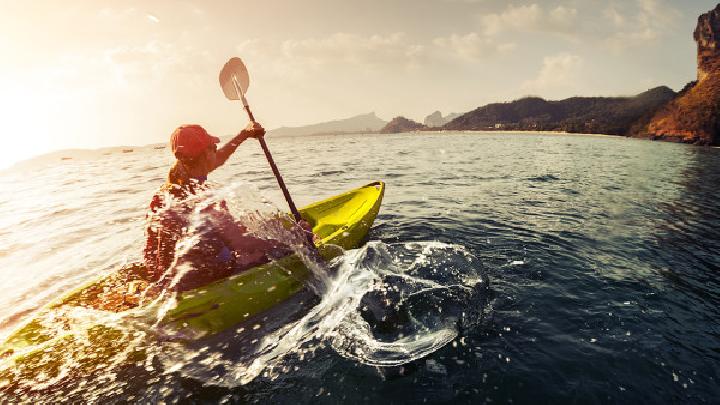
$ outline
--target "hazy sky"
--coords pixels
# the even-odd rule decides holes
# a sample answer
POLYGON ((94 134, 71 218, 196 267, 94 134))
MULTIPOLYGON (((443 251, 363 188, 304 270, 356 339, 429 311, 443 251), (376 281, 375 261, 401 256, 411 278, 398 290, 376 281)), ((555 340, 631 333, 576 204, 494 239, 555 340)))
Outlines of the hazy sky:
POLYGON ((0 167, 37 154, 61 148, 143 144, 166 141, 174 128, 183 123, 199 123, 218 136, 236 132, 248 121, 237 104, 225 100, 216 81, 219 70, 230 56, 241 56, 250 70, 251 84, 248 97, 256 118, 268 128, 309 124, 374 111, 384 120, 400 114, 420 121, 432 111, 465 112, 488 102, 505 101, 532 94, 554 99, 575 95, 630 95, 664 83, 677 90, 695 77, 695 44, 691 37, 698 15, 715 7, 715 1, 619 0, 498 1, 494 0, 345 0, 179 1, 0 1, 0 87, 4 148, 0 167))

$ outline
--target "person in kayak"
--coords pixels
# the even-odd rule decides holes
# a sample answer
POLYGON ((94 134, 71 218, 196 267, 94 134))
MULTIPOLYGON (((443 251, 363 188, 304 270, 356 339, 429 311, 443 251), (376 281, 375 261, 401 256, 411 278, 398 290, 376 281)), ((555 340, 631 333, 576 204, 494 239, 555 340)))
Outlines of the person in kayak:
MULTIPOLYGON (((222 166, 246 139, 264 137, 265 131, 258 123, 252 123, 221 148, 216 148, 220 138, 212 136, 200 125, 184 125, 176 129, 171 136, 170 145, 176 160, 169 171, 167 181, 153 197, 147 217, 148 221, 144 259, 150 280, 167 283, 175 277, 176 245, 188 228, 190 215, 195 207, 191 198, 207 188, 205 182, 209 173, 222 166), (174 271, 168 271, 172 266, 174 271)), ((183 290, 225 277, 241 269, 267 262, 271 257, 279 257, 290 252, 288 246, 276 240, 256 238, 247 234, 247 229, 233 218, 224 202, 209 205, 201 210, 203 221, 195 230, 201 237, 200 242, 182 254, 181 262, 190 264, 195 271, 182 276, 173 282, 179 290, 183 290)), ((307 230, 308 224, 300 224, 307 230)))

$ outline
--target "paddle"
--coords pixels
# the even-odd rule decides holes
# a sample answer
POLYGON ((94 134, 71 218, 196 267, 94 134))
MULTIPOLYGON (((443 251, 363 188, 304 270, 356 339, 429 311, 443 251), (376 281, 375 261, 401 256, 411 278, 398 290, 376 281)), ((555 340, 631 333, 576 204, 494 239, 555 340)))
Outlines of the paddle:
MULTIPOLYGON (((230 100, 241 100, 251 122, 256 122, 248 104, 245 94, 249 86, 249 75, 247 69, 241 59, 237 57, 233 57, 224 65, 219 75, 219 82, 225 96, 230 100)), ((263 137, 259 137, 258 139, 266 157, 294 217, 297 222, 301 221, 302 219, 293 201, 263 137)), ((311 247, 315 247, 314 243, 312 233, 308 232, 307 237, 311 247)))

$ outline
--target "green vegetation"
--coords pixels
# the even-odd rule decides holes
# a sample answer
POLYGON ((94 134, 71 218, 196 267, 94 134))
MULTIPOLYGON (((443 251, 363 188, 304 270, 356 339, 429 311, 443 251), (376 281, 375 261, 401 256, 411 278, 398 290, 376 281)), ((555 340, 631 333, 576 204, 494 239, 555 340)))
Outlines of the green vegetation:
POLYGON ((442 128, 449 130, 535 130, 564 131, 578 133, 596 133, 620 135, 627 135, 634 123, 640 120, 648 120, 657 109, 675 97, 676 93, 668 87, 661 86, 632 97, 575 97, 557 101, 549 101, 536 97, 529 97, 507 103, 497 103, 483 106, 454 119, 442 128))

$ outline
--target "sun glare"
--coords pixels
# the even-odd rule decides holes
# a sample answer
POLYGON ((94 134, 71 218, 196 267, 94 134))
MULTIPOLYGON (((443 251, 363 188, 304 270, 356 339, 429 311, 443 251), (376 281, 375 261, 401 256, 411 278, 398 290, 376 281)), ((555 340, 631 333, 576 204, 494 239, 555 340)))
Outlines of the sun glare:
POLYGON ((5 168, 19 161, 47 152, 56 148, 55 144, 52 140, 46 118, 41 115, 42 109, 37 107, 43 102, 35 94, 21 91, 14 91, 10 90, 0 102, 0 109, 7 115, 3 124, 4 142, 5 153, 0 161, 0 168, 5 168))

